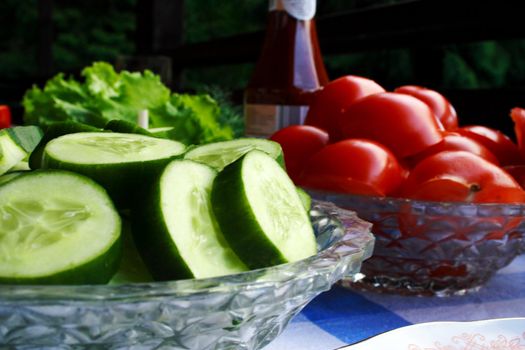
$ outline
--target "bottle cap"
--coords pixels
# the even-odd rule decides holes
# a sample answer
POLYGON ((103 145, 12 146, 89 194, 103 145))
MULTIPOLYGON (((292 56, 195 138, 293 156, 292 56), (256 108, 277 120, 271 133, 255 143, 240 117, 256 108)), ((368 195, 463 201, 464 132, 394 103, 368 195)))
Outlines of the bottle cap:
POLYGON ((311 20, 315 16, 316 8, 316 0, 270 0, 269 11, 276 10, 284 10, 290 15, 295 18, 299 20, 311 20))

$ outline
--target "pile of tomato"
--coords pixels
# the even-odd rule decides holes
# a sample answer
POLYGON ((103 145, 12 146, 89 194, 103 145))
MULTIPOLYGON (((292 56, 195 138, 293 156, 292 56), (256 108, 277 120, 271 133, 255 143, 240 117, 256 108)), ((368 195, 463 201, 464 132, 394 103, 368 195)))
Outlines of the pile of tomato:
POLYGON ((302 187, 342 193, 409 198, 417 200, 508 203, 525 202, 524 180, 525 168, 525 110, 516 107, 510 112, 515 124, 517 144, 500 131, 480 125, 460 126, 455 109, 445 97, 437 91, 417 86, 403 86, 389 92, 372 80, 356 76, 345 76, 331 82, 316 93, 304 124, 291 126, 278 131, 270 138, 282 145, 287 170, 296 184, 302 187))

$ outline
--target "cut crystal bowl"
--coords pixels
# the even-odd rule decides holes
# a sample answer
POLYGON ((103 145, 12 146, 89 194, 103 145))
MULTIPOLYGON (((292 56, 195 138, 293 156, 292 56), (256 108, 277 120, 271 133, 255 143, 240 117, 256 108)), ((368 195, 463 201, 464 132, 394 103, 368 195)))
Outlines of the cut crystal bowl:
POLYGON ((75 286, 0 286, 0 348, 49 349, 259 349, 279 335, 288 322, 312 299, 342 278, 354 280, 358 277, 362 261, 371 255, 374 241, 369 224, 359 219, 354 213, 340 209, 329 203, 315 202, 310 215, 317 237, 319 251, 317 255, 297 262, 217 278, 117 285, 75 286))
POLYGON ((437 202, 421 201, 397 198, 387 198, 309 191, 314 198, 332 202, 339 207, 355 211, 359 217, 372 223, 372 231, 376 238, 373 256, 364 263, 361 272, 366 276, 359 281, 343 280, 342 284, 347 287, 411 295, 459 295, 478 289, 500 269, 508 264, 518 255, 525 251, 525 204, 484 204, 449 202, 437 202))

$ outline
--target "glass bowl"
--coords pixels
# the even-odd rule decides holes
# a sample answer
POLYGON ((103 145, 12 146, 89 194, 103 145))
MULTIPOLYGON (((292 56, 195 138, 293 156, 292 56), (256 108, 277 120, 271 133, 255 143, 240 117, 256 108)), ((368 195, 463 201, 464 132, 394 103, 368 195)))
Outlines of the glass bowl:
POLYGON ((371 225, 359 219, 354 213, 340 209, 329 203, 315 202, 310 215, 317 237, 319 253, 305 260, 218 278, 118 285, 78 286, 0 286, 0 348, 44 348, 151 349, 257 349, 272 341, 287 324, 309 301, 344 277, 351 280, 356 279, 363 260, 372 254, 374 239, 369 230, 371 225))
POLYGON ((342 284, 347 287, 409 295, 459 295, 478 289, 497 271, 508 264, 518 255, 525 251, 525 204, 483 204, 444 202, 432 202, 393 198, 386 198, 330 193, 319 191, 309 191, 313 198, 329 201, 340 207, 355 211, 361 218, 374 224, 372 230, 376 238, 373 256, 364 263, 361 272, 366 276, 358 282, 343 279, 342 284))

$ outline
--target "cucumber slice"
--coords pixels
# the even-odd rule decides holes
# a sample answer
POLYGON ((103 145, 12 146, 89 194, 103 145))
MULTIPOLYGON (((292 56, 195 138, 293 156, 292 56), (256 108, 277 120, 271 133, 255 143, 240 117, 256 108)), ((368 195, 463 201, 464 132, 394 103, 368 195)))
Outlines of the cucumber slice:
POLYGON ((161 127, 157 128, 151 128, 146 130, 151 133, 153 137, 170 139, 170 131, 171 131, 175 128, 173 127, 161 127))
POLYGON ((16 171, 14 172, 10 172, 4 175, 0 176, 0 186, 10 181, 19 176, 27 173, 27 171, 16 171))
POLYGON ((43 134, 42 129, 36 126, 19 126, 5 129, 4 129, 17 144, 28 154, 32 152, 35 148, 42 138, 43 134))
POLYGON ((224 169, 217 177, 214 183, 211 198, 213 209, 220 227, 227 241, 239 257, 251 268, 260 268, 300 260, 316 253, 316 241, 309 218, 297 193, 296 188, 282 167, 271 157, 263 152, 255 150, 250 152, 224 169))
POLYGON ((65 121, 51 124, 47 129, 44 134, 42 138, 34 150, 31 154, 29 158, 29 167, 34 170, 41 167, 42 158, 45 147, 47 143, 53 139, 63 135, 74 133, 83 132, 97 132, 101 130, 90 125, 72 121, 65 121))
POLYGON ((8 129, 0 130, 0 175, 4 174, 21 161, 27 156, 27 152, 21 147, 7 130, 8 129))
POLYGON ((151 182, 153 178, 161 172, 165 165, 175 157, 183 153, 185 149, 184 144, 175 141, 155 138, 136 134, 112 133, 98 132, 100 133, 78 133, 61 136, 49 142, 45 148, 42 167, 48 168, 64 169, 80 173, 90 177, 104 186, 119 208, 129 208, 135 195, 139 193, 143 185, 151 182))
POLYGON ((130 121, 124 120, 115 119, 108 122, 104 128, 105 130, 109 130, 115 132, 125 133, 138 134, 154 137, 154 135, 147 130, 130 121))
POLYGON ((118 270, 109 282, 109 284, 122 284, 137 283, 152 282, 153 279, 142 259, 137 249, 132 236, 130 222, 123 218, 122 223, 122 231, 121 235, 122 245, 122 256, 118 270))
POLYGON ((247 268, 227 244, 216 222, 211 209, 210 194, 216 171, 208 166, 188 160, 174 160, 167 166, 160 177, 154 184, 153 189, 140 204, 138 211, 134 213, 133 233, 136 240, 136 244, 153 276, 160 280, 190 278, 202 278, 218 276, 246 271, 247 268))
POLYGON ((22 160, 22 161, 13 166, 11 169, 9 169, 8 173, 14 172, 25 171, 29 171, 31 170, 27 161, 22 160))
POLYGON ((278 143, 270 140, 251 138, 242 138, 229 141, 217 142, 195 147, 191 149, 184 155, 184 159, 190 159, 213 167, 220 171, 229 164, 235 161, 247 153, 253 150, 259 150, 265 152, 273 158, 277 160, 280 165, 284 168, 284 158, 281 147, 278 143))
POLYGON ((12 168, 27 158, 30 152, 32 152, 42 137, 42 131, 39 127, 33 126, 26 126, 24 127, 14 127, 0 130, 0 175, 4 174, 12 168))
POLYGON ((102 187, 90 179, 78 174, 62 171, 36 171, 21 175, 0 186, 0 283, 39 284, 90 284, 107 283, 117 269, 120 255, 120 237, 121 225, 120 218, 107 194, 102 187))
POLYGON ((311 205, 312 201, 311 196, 305 191, 301 188, 300 187, 296 187, 297 194, 298 194, 301 201, 305 210, 309 211, 311 209, 311 205))

